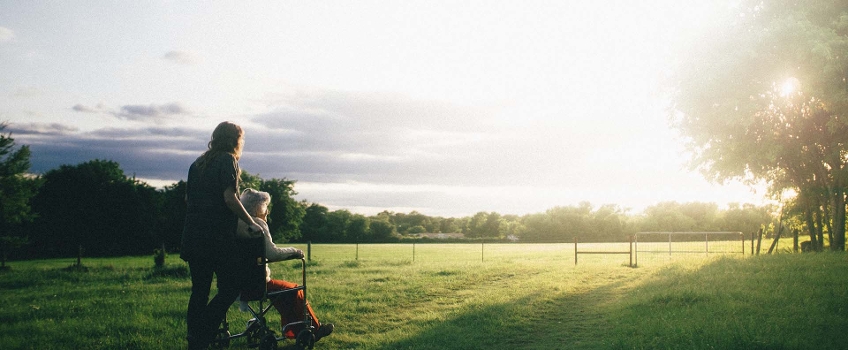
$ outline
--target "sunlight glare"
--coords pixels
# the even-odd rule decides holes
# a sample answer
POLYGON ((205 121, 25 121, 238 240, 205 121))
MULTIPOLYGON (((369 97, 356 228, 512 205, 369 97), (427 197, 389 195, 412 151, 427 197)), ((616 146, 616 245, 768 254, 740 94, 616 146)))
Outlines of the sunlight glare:
POLYGON ((781 97, 786 97, 794 93, 798 90, 800 83, 796 78, 790 76, 781 86, 780 93, 781 97))

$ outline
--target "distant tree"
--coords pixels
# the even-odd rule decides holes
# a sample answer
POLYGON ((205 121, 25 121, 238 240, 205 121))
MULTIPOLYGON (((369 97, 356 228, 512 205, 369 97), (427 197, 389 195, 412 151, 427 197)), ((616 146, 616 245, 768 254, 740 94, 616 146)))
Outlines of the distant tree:
POLYGON ((386 219, 378 215, 376 218, 372 218, 370 222, 369 231, 369 239, 373 242, 388 242, 396 240, 397 234, 395 230, 395 226, 386 219))
POLYGON ((167 250, 179 249, 181 242, 181 237, 186 214, 186 204, 185 200, 186 190, 186 181, 179 181, 166 187, 161 191, 161 199, 159 220, 159 224, 157 228, 157 243, 164 244, 167 250))
POLYGON ((261 191, 261 187, 263 182, 262 178, 259 177, 259 175, 252 174, 242 169, 239 175, 239 190, 242 191, 245 189, 250 188, 256 190, 261 191))
POLYGON ((363 215, 359 214, 354 214, 350 219, 347 230, 347 237, 350 242, 362 242, 366 241, 370 225, 370 220, 363 215))
POLYGON ((436 233, 441 233, 441 224, 445 219, 441 217, 428 217, 428 220, 426 220, 425 232, 436 233))
POLYGON ((593 211, 591 215, 590 226, 590 235, 594 236, 603 241, 617 241, 626 239, 627 234, 625 231, 627 223, 627 217, 625 211, 616 205, 608 204, 601 206, 593 211))
POLYGON ((348 229, 353 214, 347 210, 341 209, 327 213, 327 221, 324 234, 329 238, 328 242, 349 242, 348 235, 348 229))
POLYGON ((428 232, 426 228, 424 226, 418 225, 410 228, 409 227, 408 233, 411 234, 417 234, 424 233, 428 232))
POLYGON ((486 212, 478 212, 469 219, 468 224, 468 229, 466 236, 470 238, 497 238, 500 234, 500 229, 501 217, 499 213, 493 212, 490 213, 486 212))
POLYGON ((306 206, 302 223, 300 226, 303 241, 320 242, 330 242, 331 237, 326 234, 328 221, 328 208, 316 203, 313 203, 306 206))
POLYGON ((3 134, 2 132, 8 125, 3 122, 0 126, 0 256, 0 268, 6 268, 7 257, 10 251, 18 248, 28 241, 28 233, 22 228, 21 224, 31 222, 36 216, 31 209, 30 200, 35 194, 41 179, 26 177, 30 167, 30 151, 28 146, 22 146, 16 149, 14 141, 10 134, 3 134))
POLYGON ((451 233, 462 232, 458 225, 459 220, 455 218, 445 218, 441 220, 440 219, 439 232, 444 233, 451 233))
POLYGON ((296 181, 284 179, 278 179, 262 180, 259 190, 267 192, 272 196, 271 203, 269 207, 270 213, 268 218, 268 222, 271 233, 275 240, 281 243, 296 240, 298 240, 301 236, 300 226, 305 215, 305 209, 302 204, 293 198, 298 193, 293 190, 296 181))
POLYGON ((466 237, 471 238, 480 238, 484 236, 486 219, 488 216, 488 212, 477 212, 468 220, 467 231, 465 234, 466 237))
POLYGON ((580 237, 585 240, 603 240, 604 238, 598 236, 598 232, 593 225, 593 212, 592 205, 588 202, 582 202, 575 206, 560 206, 549 209, 544 213, 527 215, 522 220, 524 227, 523 233, 520 237, 522 241, 539 242, 566 242, 573 241, 574 237, 580 237))
POLYGON ((722 213, 722 231, 739 231, 747 235, 766 227, 774 219, 772 215, 773 208, 770 206, 756 206, 752 204, 748 204, 730 203, 728 209, 722 213))
POLYGON ((698 220, 697 214, 697 210, 691 210, 687 213, 686 207, 694 206, 691 204, 683 204, 673 201, 668 202, 663 202, 647 207, 644 212, 644 216, 640 231, 676 231, 680 232, 691 231, 703 231, 702 227, 705 225, 712 225, 712 223, 708 223, 698 220))
POLYGON ((518 237, 522 236, 525 229, 524 225, 521 223, 520 218, 514 215, 505 215, 501 217, 499 227, 499 237, 518 237))
POLYGON ((486 217, 485 223, 483 224, 483 228, 482 237, 493 238, 500 238, 500 233, 501 215, 496 212, 490 212, 486 217))
POLYGON ((39 255, 54 256, 76 256, 78 247, 82 246, 87 256, 114 256, 150 253, 156 246, 153 232, 157 221, 158 193, 154 188, 126 177, 118 164, 114 161, 94 160, 73 166, 63 165, 44 174, 44 182, 38 193, 33 199, 33 208, 41 215, 32 235, 33 241, 32 247, 39 255))

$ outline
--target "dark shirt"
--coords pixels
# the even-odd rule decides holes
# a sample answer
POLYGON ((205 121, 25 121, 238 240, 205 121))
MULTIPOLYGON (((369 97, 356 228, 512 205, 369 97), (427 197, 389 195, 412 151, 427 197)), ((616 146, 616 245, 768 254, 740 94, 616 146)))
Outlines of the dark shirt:
POLYGON ((229 187, 233 187, 237 194, 239 190, 238 175, 238 163, 234 156, 226 152, 208 161, 205 169, 201 170, 197 160, 190 166, 186 188, 187 213, 182 238, 181 258, 186 261, 197 259, 209 258, 211 254, 216 254, 223 247, 234 239, 238 221, 237 216, 227 206, 224 200, 224 191, 229 187))

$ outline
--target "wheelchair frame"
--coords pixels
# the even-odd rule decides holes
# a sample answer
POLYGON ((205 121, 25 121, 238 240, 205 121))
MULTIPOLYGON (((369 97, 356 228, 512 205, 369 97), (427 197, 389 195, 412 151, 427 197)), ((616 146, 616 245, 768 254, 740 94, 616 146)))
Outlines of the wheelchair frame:
POLYGON ((262 296, 258 299, 250 299, 248 303, 248 310, 253 318, 249 320, 245 330, 235 334, 230 334, 229 324, 225 315, 212 343, 213 348, 223 349, 229 347, 231 340, 238 338, 247 337, 250 348, 258 346, 260 350, 272 350, 277 349, 277 341, 286 340, 285 332, 294 327, 303 326, 302 330, 295 335, 295 347, 299 349, 313 349, 315 341, 315 329, 312 318, 308 311, 306 271, 306 262, 305 258, 300 258, 301 266, 302 283, 297 287, 278 291, 269 292, 264 282, 265 266, 269 263, 265 254, 264 237, 262 237, 262 242, 261 256, 255 258, 255 268, 262 270, 263 281, 262 296), (272 307, 275 300, 303 290, 303 321, 290 322, 282 326, 281 336, 277 337, 265 317, 272 307), (249 304, 254 301, 259 303, 255 308, 249 304))

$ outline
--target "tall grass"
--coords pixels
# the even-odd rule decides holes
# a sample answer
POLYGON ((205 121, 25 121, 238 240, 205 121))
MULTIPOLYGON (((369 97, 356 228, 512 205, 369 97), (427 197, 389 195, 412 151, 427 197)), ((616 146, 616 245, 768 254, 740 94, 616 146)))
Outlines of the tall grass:
MULTIPOLYGON (((786 254, 752 257, 693 257, 662 261, 630 268, 622 256, 590 256, 574 265, 572 252, 564 245, 466 245, 416 244, 414 262, 410 245, 359 245, 359 260, 354 245, 314 245, 308 271, 309 299, 322 322, 336 323, 336 332, 315 345, 319 349, 566 349, 751 349, 839 349, 848 347, 848 336, 841 335, 848 325, 848 261, 845 254, 786 254)), ((0 274, 0 290, 5 304, 0 310, 0 346, 4 349, 175 349, 185 348, 185 310, 190 288, 186 265, 174 257, 169 257, 163 269, 154 269, 152 256, 109 259, 83 259, 84 269, 69 269, 72 259, 13 262, 11 270, 0 274)), ((299 280, 299 263, 285 262, 272 264, 272 276, 293 281, 299 280)), ((248 316, 233 307, 228 314, 233 328, 242 327, 248 316)), ((233 349, 248 349, 240 338, 232 343, 233 349)))

